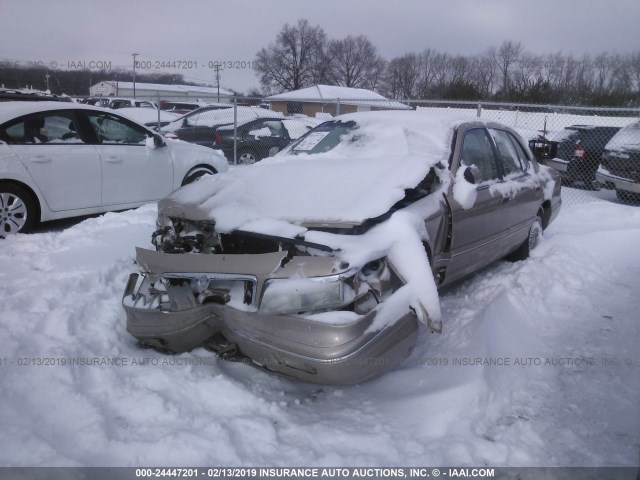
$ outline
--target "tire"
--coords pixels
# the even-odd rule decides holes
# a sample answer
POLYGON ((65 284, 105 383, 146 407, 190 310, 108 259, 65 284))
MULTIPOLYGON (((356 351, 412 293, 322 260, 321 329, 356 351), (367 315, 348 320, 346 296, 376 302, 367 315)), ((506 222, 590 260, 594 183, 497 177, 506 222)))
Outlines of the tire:
POLYGON ((249 150, 243 150, 239 152, 238 153, 238 164, 245 165, 250 165, 256 163, 259 159, 254 152, 253 152, 249 150))
POLYGON ((640 205, 640 194, 635 193, 623 190, 616 189, 616 196, 620 202, 625 204, 632 205, 640 205))
POLYGON ((12 184, 0 183, 0 237, 15 233, 25 233, 32 229, 37 223, 37 212, 35 204, 31 195, 23 188, 17 185, 12 184))
POLYGON ((528 236, 518 249, 507 256, 507 260, 514 262, 524 260, 528 258, 531 252, 537 245, 541 236, 542 236, 543 228, 542 218, 539 213, 529 230, 528 236))
POLYGON ((189 171, 183 180, 180 186, 184 186, 199 180, 201 178, 206 175, 214 175, 216 172, 212 168, 203 166, 201 167, 196 167, 189 171))

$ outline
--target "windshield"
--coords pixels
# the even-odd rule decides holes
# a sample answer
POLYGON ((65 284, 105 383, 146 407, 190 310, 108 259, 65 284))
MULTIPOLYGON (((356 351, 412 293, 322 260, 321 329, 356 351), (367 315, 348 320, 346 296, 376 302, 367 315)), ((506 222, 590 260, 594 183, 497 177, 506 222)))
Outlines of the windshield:
POLYGON ((354 141, 356 137, 353 134, 358 127, 354 121, 345 122, 339 121, 330 121, 322 124, 312 130, 295 142, 290 146, 289 153, 294 155, 303 154, 314 154, 323 153, 331 150, 343 141, 354 141))

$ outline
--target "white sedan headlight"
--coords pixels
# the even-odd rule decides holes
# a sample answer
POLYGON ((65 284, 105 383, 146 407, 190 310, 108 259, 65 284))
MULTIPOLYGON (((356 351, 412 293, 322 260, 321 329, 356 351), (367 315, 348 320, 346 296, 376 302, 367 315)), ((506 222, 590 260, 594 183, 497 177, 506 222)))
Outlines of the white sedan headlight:
POLYGON ((283 279, 271 280, 267 282, 259 309, 259 313, 266 314, 281 314, 303 312, 340 307, 344 303, 345 291, 345 284, 339 275, 334 276, 297 279, 283 279))

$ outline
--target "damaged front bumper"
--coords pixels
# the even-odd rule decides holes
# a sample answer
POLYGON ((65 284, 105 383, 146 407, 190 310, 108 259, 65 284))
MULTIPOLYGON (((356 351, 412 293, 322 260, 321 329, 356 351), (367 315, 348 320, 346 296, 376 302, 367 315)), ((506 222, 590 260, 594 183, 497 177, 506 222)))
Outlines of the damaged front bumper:
POLYGON ((377 301, 399 288, 398 279, 388 265, 376 266, 375 281, 354 277, 348 266, 331 256, 306 256, 287 258, 287 252, 225 255, 195 254, 170 254, 137 248, 137 261, 144 273, 131 275, 122 301, 127 315, 127 330, 143 343, 161 350, 178 353, 202 346, 216 352, 225 359, 240 360, 260 368, 312 383, 338 385, 359 383, 382 375, 410 355, 417 340, 418 323, 415 315, 408 310, 397 315, 396 319, 379 328, 372 328, 379 309, 370 304, 373 297, 377 301), (297 308, 304 310, 304 300, 310 293, 302 285, 294 297, 300 299, 300 304, 266 302, 267 292, 281 281, 317 282, 328 315, 299 314, 293 311, 297 308), (331 304, 339 298, 343 304, 350 303, 352 311, 332 311, 331 304), (341 280, 351 275, 348 287, 341 280))

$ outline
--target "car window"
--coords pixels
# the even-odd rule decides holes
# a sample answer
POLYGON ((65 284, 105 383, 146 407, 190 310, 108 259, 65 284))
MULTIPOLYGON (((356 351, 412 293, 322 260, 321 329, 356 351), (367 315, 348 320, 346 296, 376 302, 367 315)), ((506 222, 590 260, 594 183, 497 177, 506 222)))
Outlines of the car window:
POLYGON ((272 137, 284 137, 284 127, 281 121, 274 120, 264 121, 263 125, 268 128, 272 137))
POLYGON ((84 143, 78 131, 79 131, 77 124, 72 114, 61 113, 57 112, 39 113, 35 115, 31 115, 11 124, 4 129, 3 135, 9 143, 22 144, 73 144, 84 143))
POLYGON ((529 165, 529 156, 519 140, 511 133, 507 132, 507 134, 512 141, 513 145, 514 145, 520 161, 522 168, 526 171, 529 165))
POLYGON ((323 153, 331 150, 343 141, 349 137, 352 142, 357 138, 354 134, 358 127, 355 122, 330 121, 322 124, 301 137, 292 144, 289 151, 292 155, 303 154, 314 154, 323 153))
MULTIPOLYGON (((232 123, 234 120, 234 114, 233 110, 225 109, 222 110, 218 109, 209 109, 207 110, 195 112, 186 116, 188 126, 211 127, 227 123, 232 123)), ((240 112, 238 112, 238 120, 241 120, 240 112)))
POLYGON ((144 145, 148 136, 148 132, 143 128, 114 115, 106 113, 90 112, 88 115, 89 121, 99 139, 101 144, 137 144, 144 145))
POLYGON ((463 141, 460 160, 461 164, 467 166, 475 165, 479 170, 481 174, 481 181, 486 181, 499 178, 499 174, 495 157, 491 142, 485 130, 481 128, 466 131, 463 141))
POLYGON ((505 175, 508 176, 512 174, 517 174, 522 173, 523 169, 520 163, 520 159, 518 153, 507 132, 502 130, 490 129, 491 134, 494 139, 502 160, 505 175))

